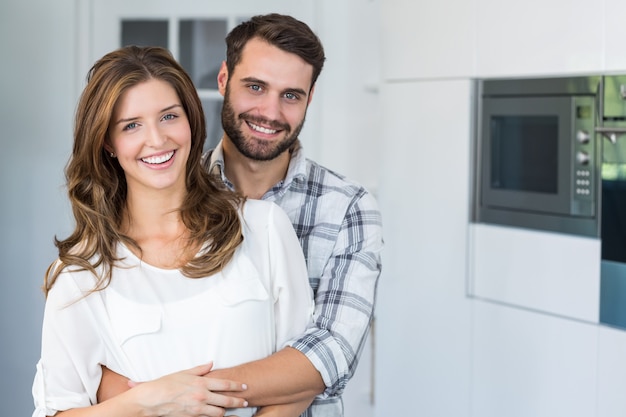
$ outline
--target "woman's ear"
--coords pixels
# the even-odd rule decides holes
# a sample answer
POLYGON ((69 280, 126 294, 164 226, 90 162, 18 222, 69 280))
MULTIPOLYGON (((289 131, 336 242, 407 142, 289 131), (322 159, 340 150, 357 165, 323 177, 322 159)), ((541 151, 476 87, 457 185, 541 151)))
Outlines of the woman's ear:
POLYGON ((104 150, 112 157, 116 156, 113 148, 109 143, 108 140, 106 140, 103 145, 104 150))

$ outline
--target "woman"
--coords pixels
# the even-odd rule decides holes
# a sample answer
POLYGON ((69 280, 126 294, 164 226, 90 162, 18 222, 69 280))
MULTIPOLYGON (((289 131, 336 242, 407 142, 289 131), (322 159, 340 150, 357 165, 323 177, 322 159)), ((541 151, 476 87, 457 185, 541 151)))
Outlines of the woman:
MULTIPOLYGON (((67 187, 77 227, 65 240, 55 240, 60 258, 47 270, 44 288, 47 296, 42 335, 42 351, 33 387, 36 409, 33 416, 101 416, 162 415, 164 410, 153 407, 151 402, 167 385, 162 382, 180 377, 175 371, 213 362, 218 368, 266 357, 310 323, 313 306, 303 254, 288 217, 272 203, 243 199, 221 187, 219 181, 209 176, 200 164, 206 129, 200 101, 190 78, 166 50, 157 47, 130 47, 107 54, 91 68, 76 114, 73 152, 66 169, 67 187), (136 381, 148 381, 99 405, 95 402, 101 375, 101 364, 136 381)), ((218 391, 241 391, 246 387, 239 382, 204 378, 204 385, 190 395, 188 415, 223 416, 223 407, 246 407, 244 400, 222 394, 218 391)), ((265 407, 258 415, 300 415, 286 406, 265 407)), ((256 410, 249 408, 231 411, 241 417, 252 415, 256 410)), ((211 364, 197 367, 199 376, 210 371, 211 364)))

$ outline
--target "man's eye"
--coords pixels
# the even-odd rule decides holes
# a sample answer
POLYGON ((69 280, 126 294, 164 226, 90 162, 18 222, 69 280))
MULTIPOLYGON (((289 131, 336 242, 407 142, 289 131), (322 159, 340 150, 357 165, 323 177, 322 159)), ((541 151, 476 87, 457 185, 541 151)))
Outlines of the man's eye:
POLYGON ((250 85, 249 88, 254 91, 258 92, 262 90, 262 87, 258 85, 250 85))
POLYGON ((299 99, 299 96, 297 94, 293 93, 285 93, 285 97, 290 100, 295 100, 299 99))

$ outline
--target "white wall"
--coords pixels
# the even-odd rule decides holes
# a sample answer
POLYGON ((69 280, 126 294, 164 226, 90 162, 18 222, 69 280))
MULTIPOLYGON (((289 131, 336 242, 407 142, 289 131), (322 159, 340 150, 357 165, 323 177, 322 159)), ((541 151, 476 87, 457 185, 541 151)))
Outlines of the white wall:
POLYGON ((40 289, 46 267, 56 257, 52 240, 54 235, 67 233, 70 223, 64 196, 62 170, 70 150, 71 139, 71 120, 75 99, 73 66, 74 62, 74 0, 62 0, 51 2, 44 0, 32 0, 28 2, 15 1, 3 2, 0 18, 0 55, 2 59, 2 76, 0 80, 0 119, 3 162, 0 166, 0 237, 2 241, 0 255, 0 350, 0 416, 27 416, 33 412, 31 389, 35 363, 39 356, 41 318, 44 298, 40 289))
MULTIPOLYGON (((626 59, 621 46, 626 30, 618 20, 626 11, 626 3, 618 0, 591 2, 583 0, 422 0, 382 0, 382 90, 387 152, 383 153, 380 193, 388 245, 380 291, 376 375, 376 416, 384 417, 395 412, 415 415, 464 417, 559 416, 598 417, 623 416, 626 405, 623 394, 626 371, 626 332, 598 325, 594 321, 598 282, 589 282, 598 278, 599 251, 595 242, 589 244, 596 257, 580 267, 596 276, 586 277, 585 289, 555 299, 552 305, 542 290, 552 285, 530 280, 521 293, 506 292, 523 281, 511 281, 510 266, 500 263, 500 282, 479 282, 481 293, 491 293, 499 284, 514 302, 508 304, 469 297, 465 293, 474 248, 476 235, 469 229, 470 162, 471 108, 461 105, 470 101, 473 92, 465 86, 475 77, 562 75, 605 72, 626 72, 626 59)), ((497 233, 489 237, 491 246, 509 247, 513 234, 497 233)), ((573 256, 563 245, 550 245, 550 250, 563 259, 573 256)), ((480 259, 478 274, 490 265, 488 255, 480 259)), ((546 233, 539 244, 547 246, 554 239, 546 233)))

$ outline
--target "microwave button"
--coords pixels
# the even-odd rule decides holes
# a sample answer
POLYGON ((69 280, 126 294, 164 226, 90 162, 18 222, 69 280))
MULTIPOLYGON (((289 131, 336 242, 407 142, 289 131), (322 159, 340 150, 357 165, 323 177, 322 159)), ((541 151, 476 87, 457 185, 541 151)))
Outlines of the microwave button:
POLYGON ((581 144, 585 144, 589 143, 590 139, 590 136, 588 132, 584 130, 579 130, 577 133, 577 139, 581 144))
POLYGON ((586 152, 580 151, 578 153, 577 151, 576 159, 578 163, 582 165, 586 165, 589 164, 590 159, 588 154, 586 152))

